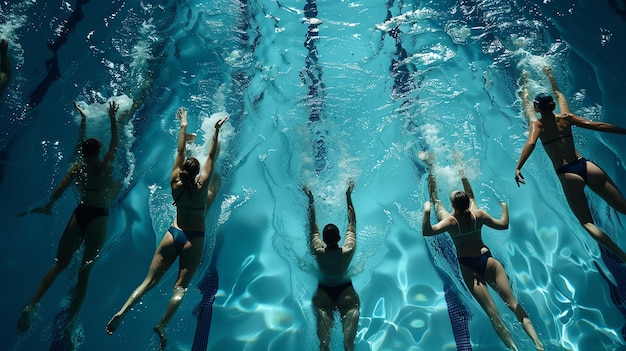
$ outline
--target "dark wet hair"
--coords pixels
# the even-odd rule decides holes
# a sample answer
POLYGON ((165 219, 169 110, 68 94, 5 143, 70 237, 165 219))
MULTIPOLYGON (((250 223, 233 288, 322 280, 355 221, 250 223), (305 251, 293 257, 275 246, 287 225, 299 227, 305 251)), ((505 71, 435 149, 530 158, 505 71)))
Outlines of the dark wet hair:
POLYGON ((463 212, 468 210, 470 205, 470 198, 465 192, 459 191, 453 194, 451 201, 453 206, 456 210, 463 212))
POLYGON ((195 176, 199 173, 200 167, 199 161, 195 158, 191 157, 186 159, 183 164, 182 168, 179 174, 180 179, 182 180, 185 187, 194 183, 195 181, 195 176))
POLYGON ((95 138, 89 138, 82 142, 81 146, 81 150, 84 157, 89 159, 93 158, 97 158, 99 154, 101 146, 101 144, 99 140, 95 138))
POLYGON ((339 230, 337 226, 333 224, 328 224, 324 227, 323 232, 323 240, 326 244, 335 245, 339 242, 340 238, 340 234, 339 230))
POLYGON ((546 93, 539 93, 535 98, 533 102, 540 110, 545 111, 553 111, 555 108, 554 100, 552 96, 546 93))

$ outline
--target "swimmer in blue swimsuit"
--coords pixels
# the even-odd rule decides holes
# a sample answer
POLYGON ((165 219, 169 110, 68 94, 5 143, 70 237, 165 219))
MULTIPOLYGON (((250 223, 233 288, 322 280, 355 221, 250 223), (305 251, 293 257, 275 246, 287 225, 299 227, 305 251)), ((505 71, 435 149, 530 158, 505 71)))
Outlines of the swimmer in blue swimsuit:
POLYGON ((175 113, 181 124, 178 139, 178 146, 170 181, 174 203, 176 207, 176 216, 171 226, 162 239, 155 253, 148 273, 144 280, 134 291, 121 308, 111 319, 104 330, 111 336, 121 324, 123 318, 133 305, 138 302, 145 293, 156 285, 178 257, 179 259, 178 277, 174 285, 173 293, 163 316, 157 325, 153 329, 161 339, 160 347, 162 351, 166 347, 167 340, 165 329, 167 324, 177 310, 187 290, 189 284, 201 261, 204 247, 205 217, 207 211, 216 197, 221 183, 221 178, 213 172, 215 163, 219 152, 219 143, 218 136, 221 126, 226 122, 228 118, 221 119, 216 122, 206 161, 202 169, 197 158, 186 158, 186 144, 195 140, 195 135, 186 133, 187 123, 187 114, 185 108, 181 108, 175 113))
POLYGON ((103 159, 99 161, 99 155, 101 144, 98 139, 92 138, 85 140, 86 122, 86 117, 83 111, 74 102, 74 105, 81 115, 81 125, 79 129, 80 151, 82 159, 70 166, 65 176, 59 184, 53 191, 50 199, 46 205, 18 214, 37 213, 50 214, 52 206, 73 183, 80 192, 80 203, 73 213, 59 241, 59 246, 53 265, 41 281, 32 299, 24 309, 18 321, 17 328, 18 333, 25 332, 31 325, 30 316, 43 296, 51 286, 59 275, 68 265, 80 247, 84 246, 81 268, 78 272, 78 276, 74 295, 71 299, 68 316, 64 322, 63 329, 71 325, 79 310, 85 297, 90 273, 104 243, 107 235, 108 208, 119 191, 119 183, 113 181, 113 166, 118 143, 117 122, 115 117, 119 106, 114 102, 109 102, 108 113, 111 126, 111 139, 108 150, 103 159))
POLYGON ((576 148, 572 134, 572 126, 611 133, 626 134, 626 129, 603 122, 596 122, 587 120, 571 112, 564 94, 560 91, 550 68, 544 67, 544 72, 549 79, 560 110, 559 114, 554 113, 556 105, 552 96, 544 93, 538 94, 531 103, 526 74, 521 77, 522 86, 519 95, 523 104, 525 116, 530 124, 530 132, 521 153, 515 172, 516 185, 525 184, 525 180, 521 173, 521 169, 535 148, 536 142, 540 139, 551 161, 560 181, 567 201, 572 211, 580 223, 592 238, 619 256, 626 263, 626 253, 601 229, 594 222, 585 191, 586 186, 596 193, 618 212, 626 214, 626 200, 611 178, 599 167, 594 163, 582 157, 576 148), (541 115, 540 119, 535 118, 537 113, 541 115))
POLYGON ((321 236, 316 220, 313 194, 306 185, 303 189, 309 200, 308 212, 309 230, 309 240, 311 247, 311 251, 315 257, 321 272, 317 289, 313 299, 317 323, 317 333, 320 343, 320 350, 328 350, 330 345, 331 332, 333 324, 335 310, 339 311, 341 318, 343 333, 343 340, 344 350, 350 351, 354 350, 356 335, 360 313, 360 302, 359 297, 353 286, 348 273, 348 269, 356 248, 356 216, 352 202, 351 195, 355 183, 351 181, 346 192, 348 212, 348 224, 343 245, 339 247, 340 234, 339 229, 333 224, 327 224, 324 228, 321 236))
POLYGON ((477 208, 472 188, 461 167, 461 180, 465 191, 453 191, 450 196, 453 212, 449 213, 438 198, 436 180, 433 173, 434 155, 422 152, 421 157, 428 165, 431 172, 428 179, 428 187, 431 201, 425 203, 422 230, 424 236, 432 236, 447 232, 451 237, 456 249, 461 272, 466 285, 471 293, 488 315, 496 332, 507 347, 512 350, 518 350, 510 331, 504 323, 486 285, 493 288, 516 316, 518 321, 533 341, 537 350, 544 349, 527 314, 514 296, 506 271, 500 262, 492 256, 482 239, 481 229, 483 225, 499 230, 507 229, 509 224, 508 210, 506 203, 501 203, 502 213, 499 219, 493 217, 483 210, 477 208), (439 222, 431 226, 430 219, 431 203, 434 203, 435 209, 439 222))

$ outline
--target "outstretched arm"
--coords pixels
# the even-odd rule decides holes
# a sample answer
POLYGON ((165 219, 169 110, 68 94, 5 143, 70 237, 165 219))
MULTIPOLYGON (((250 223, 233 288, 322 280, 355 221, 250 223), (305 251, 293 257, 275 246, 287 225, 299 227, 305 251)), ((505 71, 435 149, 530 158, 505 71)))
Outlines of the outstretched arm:
POLYGON ((516 167, 515 174, 515 180, 519 188, 520 184, 526 184, 523 176, 521 173, 521 169, 530 156, 533 151, 534 151, 536 144, 541 132, 541 126, 539 121, 536 121, 530 124, 530 130, 527 141, 522 149, 521 154, 516 167))
POLYGON ((183 106, 176 111, 176 116, 180 121, 180 129, 178 137, 177 147, 177 151, 170 180, 170 183, 173 183, 178 177, 183 165, 185 158, 186 146, 186 142, 187 114, 186 110, 183 106))
POLYGON ((626 134, 626 129, 621 127, 616 126, 605 122, 597 122, 588 120, 571 113, 564 116, 565 119, 570 122, 570 124, 583 128, 597 131, 613 133, 620 134, 626 134))
POLYGON ((222 180, 221 176, 217 173, 214 173, 212 177, 210 182, 209 187, 205 204, 205 214, 209 210, 219 191, 221 186, 222 180))
POLYGON ((446 231, 450 225, 450 221, 449 220, 450 216, 447 216, 434 225, 430 225, 430 221, 431 203, 428 201, 424 203, 424 209, 422 221, 422 232, 423 236, 431 236, 436 235, 442 233, 446 231))
POLYGON ((118 146, 119 140, 118 135, 118 131, 116 118, 116 114, 120 106, 113 101, 109 102, 108 113, 110 121, 111 129, 111 138, 108 150, 103 159, 104 164, 110 164, 114 160, 115 156, 118 146))
POLYGON ((466 193, 470 200, 470 205, 469 210, 477 209, 477 207, 472 187, 468 180, 464 175, 461 180, 464 188, 464 192, 466 193))
POLYGON ((531 123, 537 119, 536 114, 533 103, 531 100, 528 88, 527 73, 526 71, 523 71, 520 80, 522 84, 521 90, 520 90, 519 94, 522 104, 524 115, 529 123, 531 123))
MULTIPOLYGON (((447 211, 438 197, 436 179, 431 171, 428 178, 428 187, 430 202, 434 203, 436 216, 440 220, 447 216, 449 216, 449 212, 447 211)), ((430 211, 430 206, 429 209, 430 211)))
POLYGON ((500 219, 496 219, 483 210, 479 210, 483 219, 485 225, 498 230, 503 230, 508 228, 509 224, 509 218, 508 207, 506 203, 502 202, 500 204, 502 207, 502 213, 500 219))
POLYGON ((309 235, 309 241, 311 245, 312 254, 316 254, 324 251, 324 244, 321 238, 318 226, 316 220, 314 202, 314 198, 312 193, 310 189, 304 185, 303 190, 307 196, 309 201, 308 206, 309 235))
POLYGON ((220 128, 228 119, 228 117, 216 121, 215 128, 209 150, 208 156, 198 180, 200 184, 204 184, 205 182, 212 174, 215 162, 219 153, 219 141, 218 137, 220 128))
POLYGON ((453 155, 456 164, 459 170, 459 175, 461 176, 461 180, 464 188, 464 192, 466 193, 469 198, 470 202, 469 210, 478 209, 476 204, 474 195, 473 190, 466 176, 465 167, 462 161, 462 154, 454 150, 453 155))
POLYGON ((81 123, 79 129, 79 133, 78 140, 79 146, 86 138, 86 116, 84 112, 78 105, 74 100, 73 104, 76 110, 80 113, 81 117, 81 123))
POLYGON ((566 98, 564 94, 560 90, 552 72, 551 68, 547 66, 543 66, 543 72, 545 73, 549 80, 558 105, 560 113, 565 114, 571 113, 571 111, 566 98))
POLYGON ((356 246, 356 217, 351 195, 355 184, 354 181, 350 180, 346 194, 347 203, 348 225, 346 231, 346 236, 342 247, 344 252, 354 250, 356 246))
POLYGON ((436 179, 434 175, 433 170, 435 166, 435 156, 432 152, 423 151, 419 153, 419 158, 427 164, 429 170, 428 185, 428 189, 430 201, 435 204, 435 211, 438 219, 440 220, 450 214, 444 207, 438 197, 436 179))
POLYGON ((28 212, 33 213, 39 213, 50 214, 52 206, 61 196, 64 192, 72 183, 72 182, 76 176, 80 166, 79 164, 73 164, 67 171, 65 176, 53 191, 49 201, 42 207, 38 207, 33 209, 28 212))

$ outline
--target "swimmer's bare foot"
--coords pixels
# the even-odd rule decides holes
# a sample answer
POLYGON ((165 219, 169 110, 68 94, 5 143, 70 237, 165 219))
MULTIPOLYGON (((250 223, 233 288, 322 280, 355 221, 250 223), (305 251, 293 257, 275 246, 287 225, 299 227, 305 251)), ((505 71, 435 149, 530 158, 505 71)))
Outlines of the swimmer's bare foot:
POLYGON ((33 306, 26 306, 23 311, 18 321, 17 326, 17 333, 20 334, 25 332, 29 329, 31 325, 30 316, 31 312, 36 308, 33 306))
POLYGON ((155 333, 159 336, 160 340, 160 350, 163 351, 165 348, 167 343, 167 339, 165 331, 163 326, 157 325, 153 328, 153 329, 155 333))
POLYGON ((105 328, 106 333, 109 335, 113 335, 117 328, 118 328, 122 321, 122 315, 120 314, 116 314, 110 320, 105 328))

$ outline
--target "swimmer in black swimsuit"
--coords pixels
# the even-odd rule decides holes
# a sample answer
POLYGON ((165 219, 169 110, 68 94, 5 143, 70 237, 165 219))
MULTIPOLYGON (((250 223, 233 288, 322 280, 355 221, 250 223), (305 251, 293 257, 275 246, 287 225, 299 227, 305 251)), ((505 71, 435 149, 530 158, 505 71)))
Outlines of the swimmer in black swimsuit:
POLYGON ((57 254, 54 263, 42 280, 34 296, 22 313, 17 324, 17 332, 24 332, 31 326, 30 316, 43 296, 54 282, 57 277, 68 265, 80 246, 84 245, 82 262, 73 296, 70 303, 69 312, 64 327, 69 326, 78 312, 85 296, 90 272, 107 235, 108 208, 119 191, 119 184, 113 181, 113 167, 115 155, 118 145, 117 124, 115 117, 119 106, 114 102, 110 102, 108 112, 111 128, 111 139, 108 150, 101 162, 98 158, 101 145, 97 139, 93 138, 84 140, 86 126, 86 117, 82 110, 74 103, 75 107, 81 113, 81 125, 79 135, 79 140, 83 141, 81 145, 82 160, 70 166, 64 178, 52 193, 51 198, 46 205, 20 214, 33 213, 39 213, 50 214, 52 206, 61 196, 68 187, 74 183, 81 195, 80 203, 73 213, 60 239, 57 254), (91 189, 98 189, 98 191, 88 191, 91 189))
POLYGON ((219 142, 218 138, 219 130, 228 118, 221 119, 216 122, 214 132, 205 164, 201 169, 197 158, 186 158, 186 143, 195 141, 195 135, 186 133, 187 123, 187 114, 185 108, 180 108, 176 114, 181 123, 178 139, 178 145, 176 157, 171 175, 170 182, 174 204, 177 208, 176 217, 161 241, 155 253, 148 273, 144 280, 134 291, 121 308, 111 319, 104 330, 111 336, 119 326, 124 316, 134 304, 138 302, 145 293, 156 285, 178 257, 179 261, 178 277, 174 285, 173 293, 165 312, 160 321, 153 329, 161 339, 160 347, 162 351, 166 347, 167 340, 165 329, 167 324, 179 307, 186 292, 189 284, 201 261, 204 247, 205 217, 207 211, 216 197, 222 180, 217 174, 213 174, 214 166, 219 153, 219 142))
POLYGON ((426 161, 431 172, 428 179, 428 187, 431 201, 424 204, 424 212, 422 226, 423 236, 430 236, 440 234, 445 232, 449 233, 455 245, 462 275, 468 289, 488 315, 495 330, 506 346, 512 350, 518 350, 510 331, 504 323, 486 285, 488 284, 496 291, 515 315, 517 319, 534 343, 537 350, 544 350, 543 345, 539 339, 527 314, 514 296, 506 271, 500 262, 492 256, 482 239, 481 229, 483 225, 499 230, 508 229, 509 219, 507 205, 501 202, 502 214, 499 220, 494 218, 486 212, 477 208, 472 188, 461 167, 461 178, 465 191, 453 191, 450 196, 453 212, 449 213, 438 198, 436 180, 433 172, 434 156, 423 152, 420 157, 426 161), (439 222, 431 226, 430 221, 431 202, 434 203, 435 209, 439 222))
POLYGON ((311 250, 319 265, 321 273, 317 290, 313 298, 313 304, 315 309, 317 322, 317 332, 320 342, 320 350, 329 350, 331 331, 333 324, 333 314, 336 309, 340 313, 343 331, 343 341, 344 349, 348 351, 354 350, 354 344, 360 313, 360 301, 347 272, 356 248, 356 217, 351 197, 351 193, 355 183, 350 181, 346 194, 348 211, 348 225, 346 231, 346 237, 342 246, 337 245, 340 239, 339 229, 333 224, 326 225, 321 236, 316 220, 313 194, 308 187, 302 188, 309 199, 308 218, 310 227, 309 238, 311 250))
POLYGON ((531 103, 526 74, 524 71, 521 79, 522 85, 519 95, 523 104, 525 116, 530 124, 530 132, 521 153, 515 172, 515 179, 518 185, 526 183, 521 173, 521 169, 532 153, 539 138, 542 142, 545 150, 552 162, 562 186, 567 201, 576 218, 589 234, 598 242, 619 256, 626 263, 626 253, 601 229, 594 223, 585 191, 586 186, 596 193, 617 211, 626 214, 626 200, 609 176, 597 165, 581 156, 575 146, 572 134, 572 125, 588 129, 613 133, 626 134, 626 129, 603 122, 596 122, 587 120, 571 112, 565 97, 558 87, 556 81, 550 68, 544 67, 543 71, 549 79, 560 110, 559 114, 554 113, 556 105, 552 96, 545 94, 539 94, 531 103), (536 119, 536 113, 540 113, 541 119, 536 119))
POLYGON ((8 85, 10 78, 11 72, 10 68, 10 64, 8 56, 8 41, 3 38, 0 42, 0 94, 5 90, 8 85))

